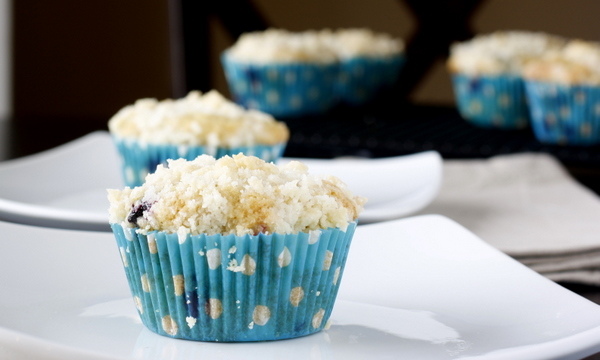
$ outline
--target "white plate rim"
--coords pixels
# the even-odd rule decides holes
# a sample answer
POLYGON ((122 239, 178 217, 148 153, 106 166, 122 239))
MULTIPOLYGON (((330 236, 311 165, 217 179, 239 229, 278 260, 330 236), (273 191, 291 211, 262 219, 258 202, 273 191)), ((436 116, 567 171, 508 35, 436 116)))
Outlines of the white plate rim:
MULTIPOLYGON (((100 231, 109 231, 108 225, 108 214, 95 211, 82 211, 12 200, 0 197, 0 214, 5 220, 19 223, 69 229, 100 231)), ((403 197, 403 201, 382 204, 381 206, 372 207, 366 206, 359 218, 360 223, 369 223, 388 220, 403 217, 419 211, 431 202, 437 194, 441 185, 442 169, 442 159, 439 153, 431 151, 417 153, 388 158, 367 159, 376 162, 389 162, 399 158, 409 159, 421 157, 431 165, 433 175, 424 186, 411 194, 403 197), (406 203, 410 206, 392 206, 406 203)), ((61 157, 71 153, 96 146, 112 146, 112 139, 108 131, 96 131, 79 138, 45 151, 15 159, 0 162, 0 169, 3 171, 31 166, 40 161, 60 161, 61 157)), ((338 159, 325 160, 294 158, 283 158, 287 160, 324 161, 338 161, 338 159)), ((117 162, 114 167, 121 167, 117 162)), ((339 159, 343 161, 347 159, 339 159)))
MULTIPOLYGON (((556 358, 575 359, 590 355, 600 350, 600 325, 572 335, 542 343, 498 350, 480 356, 462 357, 468 359, 483 359, 487 360, 500 359, 545 359, 551 357, 556 358)), ((33 356, 38 354, 50 356, 59 360, 62 356, 72 356, 78 358, 85 356, 90 359, 130 359, 129 356, 125 358, 105 355, 92 351, 68 346, 24 333, 16 331, 0 326, 0 343, 15 344, 12 348, 33 356)), ((411 221, 417 218, 437 218, 452 222, 452 221, 440 215, 423 215, 412 218, 404 219, 396 221, 411 221)), ((509 258, 484 242, 483 245, 499 256, 509 258)), ((533 271, 521 266, 516 261, 512 261, 526 272, 535 273, 533 271)), ((350 301, 346 299, 339 299, 343 301, 371 305, 360 301, 350 301)), ((48 229, 40 229, 36 231, 48 231, 53 230, 61 232, 66 230, 48 229)), ((536 274, 542 280, 547 283, 551 282, 536 274)), ((367 226, 379 226, 383 224, 364 225, 367 226)), ((25 226, 21 225, 10 224, 12 226, 25 226)), ((590 301, 577 296, 586 302, 590 301)), ((566 288, 561 291, 570 292, 566 288)), ((108 236, 106 233, 99 236, 108 236)), ((555 287, 560 286, 552 283, 555 287)), ((386 306, 374 305, 381 307, 386 306)))

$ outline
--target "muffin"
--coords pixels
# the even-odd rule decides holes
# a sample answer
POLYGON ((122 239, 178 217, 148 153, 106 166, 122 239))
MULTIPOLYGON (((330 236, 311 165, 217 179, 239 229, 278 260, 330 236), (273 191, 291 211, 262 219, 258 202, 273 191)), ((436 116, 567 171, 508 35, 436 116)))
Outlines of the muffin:
POLYGON ((592 145, 600 142, 600 43, 580 40, 571 40, 561 52, 548 55, 542 58, 530 60, 524 67, 523 74, 532 117, 532 125, 536 138, 543 143, 570 145, 592 145))
POLYGON ((257 156, 267 161, 275 161, 282 156, 289 136, 289 131, 285 123, 277 121, 270 115, 254 110, 247 110, 226 99, 214 90, 203 94, 197 91, 190 92, 185 98, 174 100, 141 99, 117 112, 108 122, 108 127, 122 160, 122 172, 125 184, 129 186, 137 186, 142 184, 146 175, 154 171, 157 165, 163 163, 168 159, 184 158, 191 160, 202 154, 207 154, 216 157, 240 153, 257 156))
POLYGON ((560 37, 538 32, 514 31, 499 31, 489 34, 479 35, 468 41, 453 44, 450 49, 450 56, 448 60, 448 67, 451 74, 458 109, 463 118, 478 126, 507 129, 518 129, 528 126, 529 114, 521 72, 524 64, 527 60, 560 50, 565 45, 565 40, 560 37))
POLYGON ((351 194, 345 184, 335 177, 309 175, 306 166, 295 161, 281 167, 254 157, 239 154, 216 159, 205 154, 192 161, 182 159, 168 160, 168 167, 159 165, 155 173, 148 175, 143 186, 109 191, 109 218, 119 249, 134 301, 144 325, 153 332, 166 336, 191 340, 229 342, 285 339, 311 334, 324 328, 331 313, 339 287, 358 215, 366 199, 351 194))
POLYGON ((350 105, 362 105, 372 100, 393 86, 397 79, 404 60, 404 44, 402 40, 383 33, 377 33, 369 29, 362 28, 358 29, 339 29, 333 32, 323 31, 335 52, 340 64, 340 71, 336 88, 340 101, 350 105))
POLYGON ((335 82, 338 72, 338 64, 335 55, 318 32, 312 31, 297 33, 279 29, 269 29, 265 31, 246 33, 241 36, 233 46, 223 52, 221 59, 227 81, 231 92, 236 102, 246 107, 260 110, 278 117, 295 117, 318 114, 329 111, 337 102, 334 91, 335 82))

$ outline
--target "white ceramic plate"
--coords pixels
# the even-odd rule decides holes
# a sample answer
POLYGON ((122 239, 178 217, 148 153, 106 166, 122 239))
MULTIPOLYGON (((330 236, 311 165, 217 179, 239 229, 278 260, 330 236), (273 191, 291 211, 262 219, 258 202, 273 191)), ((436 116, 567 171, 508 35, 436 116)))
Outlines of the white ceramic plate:
POLYGON ((0 290, 0 359, 58 359, 62 360, 101 359, 156 359, 167 360, 190 359, 290 359, 294 360, 367 359, 437 359, 460 358, 497 359, 578 359, 600 351, 600 307, 544 278, 491 247, 460 226, 444 217, 432 215, 359 226, 353 243, 329 330, 298 339, 257 343, 207 343, 170 339, 150 332, 140 324, 127 286, 118 251, 111 234, 42 228, 0 222, 0 290))
POLYGON ((29 156, 0 163, 0 220, 36 225, 71 229, 111 231, 108 225, 108 204, 106 188, 120 188, 124 186, 120 177, 119 158, 107 132, 95 132, 81 138, 47 151, 29 156))
MULTIPOLYGON (((122 188, 119 159, 109 134, 105 132, 94 132, 77 140, 38 154, 0 163, 0 220, 44 226, 71 229, 108 231, 107 214, 108 203, 106 193, 106 188, 122 188)), ((310 167, 312 173, 324 173, 338 176, 349 184, 354 193, 370 198, 360 218, 361 223, 380 221, 408 215, 421 209, 431 202, 437 193, 441 182, 442 160, 437 152, 426 152, 420 154, 373 160, 360 159, 326 160, 300 159, 310 167)))
POLYGON ((298 160, 306 164, 312 174, 334 175, 343 180, 355 194, 366 197, 368 201, 359 219, 361 224, 393 219, 409 215, 423 208, 431 202, 437 194, 442 180, 442 159, 438 152, 431 151, 416 154, 385 158, 372 159, 358 158, 340 158, 332 160, 303 159, 284 158, 278 162, 282 164, 294 160, 298 160))

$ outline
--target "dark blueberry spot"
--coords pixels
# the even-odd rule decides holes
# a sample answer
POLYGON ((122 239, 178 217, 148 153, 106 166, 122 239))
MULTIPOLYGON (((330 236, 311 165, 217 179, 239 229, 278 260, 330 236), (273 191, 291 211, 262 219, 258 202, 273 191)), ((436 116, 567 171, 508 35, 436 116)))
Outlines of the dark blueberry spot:
POLYGON ((260 83, 260 79, 259 74, 256 70, 252 68, 248 68, 246 71, 246 75, 250 82, 252 89, 255 90, 259 87, 260 83))
POLYGON ((306 321, 302 321, 295 324, 294 329, 295 332, 300 332, 304 331, 307 327, 307 323, 306 321))
POLYGON ((477 78, 473 78, 475 79, 471 79, 468 83, 468 87, 469 91, 475 93, 480 92, 481 88, 482 85, 480 80, 477 78))
POLYGON ((128 222, 133 224, 138 225, 137 222, 139 217, 143 217, 143 212, 151 208, 152 204, 153 203, 143 202, 139 203, 141 204, 136 205, 132 205, 132 209, 129 214, 127 218, 128 222))
POLYGON ((570 125, 566 125, 564 128, 565 135, 569 138, 572 138, 576 136, 576 130, 573 126, 569 124, 570 125))
POLYGON ((198 296, 196 291, 187 291, 185 295, 185 298, 188 315, 194 318, 198 318, 199 316, 198 305, 198 296))

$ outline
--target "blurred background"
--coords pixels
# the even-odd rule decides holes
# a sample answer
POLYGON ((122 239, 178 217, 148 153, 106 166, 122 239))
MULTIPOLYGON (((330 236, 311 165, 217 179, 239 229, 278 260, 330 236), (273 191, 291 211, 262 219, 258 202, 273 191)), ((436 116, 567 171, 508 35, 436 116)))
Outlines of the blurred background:
POLYGON ((469 38, 474 34, 511 29, 542 31, 564 36, 600 41, 600 24, 597 20, 600 4, 597 0, 450 0, 446 1, 386 0, 314 0, 292 1, 264 0, 222 0, 212 3, 177 0, 80 1, 74 0, 0 0, 0 118, 5 126, 11 126, 10 138, 0 139, 5 144, 4 157, 14 157, 36 152, 97 129, 105 129, 107 120, 122 107, 144 97, 165 98, 182 96, 190 89, 208 90, 214 88, 229 96, 218 55, 234 42, 241 32, 268 26, 296 31, 327 28, 366 27, 404 39, 407 44, 409 61, 405 68, 398 100, 424 106, 453 107, 454 101, 449 75, 445 67, 448 43, 469 38))

